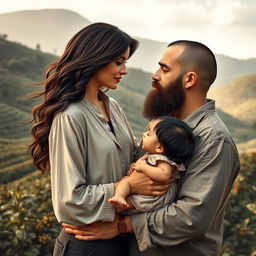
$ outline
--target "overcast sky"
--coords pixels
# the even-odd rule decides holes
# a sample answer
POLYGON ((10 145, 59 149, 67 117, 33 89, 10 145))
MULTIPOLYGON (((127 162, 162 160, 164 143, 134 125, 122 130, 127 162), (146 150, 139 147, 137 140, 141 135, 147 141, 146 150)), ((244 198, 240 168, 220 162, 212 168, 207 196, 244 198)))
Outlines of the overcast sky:
POLYGON ((54 8, 63 8, 73 10, 93 22, 102 21, 117 25, 128 33, 132 35, 160 41, 169 42, 180 39, 187 39, 199 41, 204 43, 208 46, 216 53, 223 54, 238 58, 244 59, 252 57, 256 57, 256 0, 0 0, 0 13, 12 12, 20 10, 54 8))

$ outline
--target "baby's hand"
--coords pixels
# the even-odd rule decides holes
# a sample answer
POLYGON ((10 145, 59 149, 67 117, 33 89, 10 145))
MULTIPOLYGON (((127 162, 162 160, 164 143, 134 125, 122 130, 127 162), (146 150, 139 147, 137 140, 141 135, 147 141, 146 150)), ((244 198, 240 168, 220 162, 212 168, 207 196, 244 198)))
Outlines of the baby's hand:
POLYGON ((129 168, 129 170, 134 170, 135 163, 132 163, 129 168))
POLYGON ((128 173, 127 173, 129 177, 135 170, 134 168, 135 164, 136 163, 132 163, 129 168, 128 173))
POLYGON ((147 160, 147 155, 144 156, 138 159, 134 165, 135 166, 133 166, 136 171, 141 172, 143 171, 143 168, 146 164, 147 166, 146 158, 147 160))
POLYGON ((129 177, 135 170, 133 169, 129 169, 127 173, 129 177))

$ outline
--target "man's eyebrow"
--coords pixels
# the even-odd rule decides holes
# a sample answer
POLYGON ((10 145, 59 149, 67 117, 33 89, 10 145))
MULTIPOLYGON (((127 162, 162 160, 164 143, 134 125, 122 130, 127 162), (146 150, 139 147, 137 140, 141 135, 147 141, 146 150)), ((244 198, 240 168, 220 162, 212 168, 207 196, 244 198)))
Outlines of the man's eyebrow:
POLYGON ((170 67, 167 65, 163 63, 159 62, 159 64, 158 62, 159 66, 164 67, 170 70, 170 67))

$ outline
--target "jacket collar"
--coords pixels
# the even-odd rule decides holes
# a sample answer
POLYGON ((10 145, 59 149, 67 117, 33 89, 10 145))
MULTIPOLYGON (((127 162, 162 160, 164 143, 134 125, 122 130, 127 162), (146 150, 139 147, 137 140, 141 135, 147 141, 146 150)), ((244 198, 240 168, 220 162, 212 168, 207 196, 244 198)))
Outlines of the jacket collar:
POLYGON ((197 110, 190 115, 185 119, 183 120, 193 129, 197 128, 196 127, 204 117, 210 113, 216 112, 215 111, 215 101, 211 99, 207 99, 207 103, 197 110))

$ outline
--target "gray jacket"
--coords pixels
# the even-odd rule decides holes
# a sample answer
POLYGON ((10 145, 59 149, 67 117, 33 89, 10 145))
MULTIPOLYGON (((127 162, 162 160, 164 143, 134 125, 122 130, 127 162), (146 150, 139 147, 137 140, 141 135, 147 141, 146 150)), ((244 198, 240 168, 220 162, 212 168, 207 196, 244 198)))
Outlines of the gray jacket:
POLYGON ((132 223, 136 240, 133 239, 130 255, 135 256, 140 255, 153 256, 215 256, 220 254, 223 234, 223 217, 227 199, 233 183, 238 174, 240 166, 239 157, 237 150, 228 130, 215 112, 215 102, 209 99, 208 103, 189 116, 185 121, 193 130, 196 140, 195 150, 192 158, 189 162, 184 176, 181 180, 180 188, 177 201, 155 211, 132 216, 132 223))

